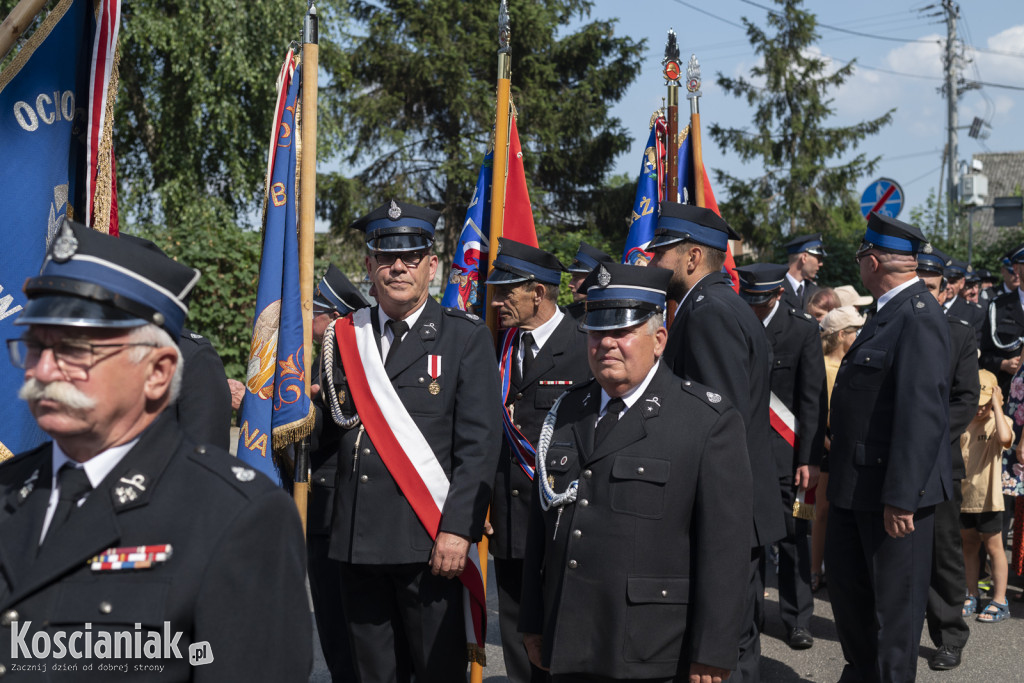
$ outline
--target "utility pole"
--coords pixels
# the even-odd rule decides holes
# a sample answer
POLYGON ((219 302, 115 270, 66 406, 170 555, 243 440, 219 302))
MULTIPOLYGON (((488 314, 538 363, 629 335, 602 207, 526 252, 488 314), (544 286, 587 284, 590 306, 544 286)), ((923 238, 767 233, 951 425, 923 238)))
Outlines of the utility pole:
MULTIPOLYGON (((947 28, 947 38, 944 64, 946 81, 944 89, 947 100, 947 176, 947 206, 953 206, 958 203, 957 186, 958 178, 956 170, 958 162, 958 114, 957 107, 959 94, 958 83, 957 33, 956 22, 959 12, 959 5, 951 0, 942 0, 942 6, 945 12, 947 28)), ((953 222, 957 218, 952 211, 948 221, 953 222)))

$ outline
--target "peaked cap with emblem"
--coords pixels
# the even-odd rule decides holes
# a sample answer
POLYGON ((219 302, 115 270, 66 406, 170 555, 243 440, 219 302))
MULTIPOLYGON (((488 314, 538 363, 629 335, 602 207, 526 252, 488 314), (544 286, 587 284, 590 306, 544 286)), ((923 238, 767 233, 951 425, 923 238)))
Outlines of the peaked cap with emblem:
POLYGON ((966 277, 974 271, 966 262, 952 258, 947 265, 945 276, 951 281, 966 277))
POLYGON ((867 227, 859 252, 873 249, 900 254, 915 255, 921 251, 928 253, 932 248, 918 227, 877 213, 871 213, 868 219, 867 227))
POLYGON ((727 250, 728 240, 741 240, 740 235, 712 210, 685 204, 665 201, 661 203, 659 216, 653 239, 648 246, 648 250, 684 241, 694 242, 723 251, 727 250))
POLYGON ((586 292, 585 316, 581 325, 582 330, 603 331, 632 327, 645 321, 654 314, 665 310, 666 292, 672 274, 670 270, 652 266, 638 266, 614 263, 599 264, 582 283, 579 291, 586 292))
POLYGON ((544 250, 503 237, 498 237, 498 251, 493 264, 493 269, 485 284, 511 284, 535 281, 555 285, 560 284, 561 274, 567 270, 556 256, 544 250))
POLYGON ((918 253, 917 256, 918 265, 916 270, 920 272, 943 275, 946 269, 952 262, 949 256, 940 250, 933 247, 930 253, 918 253))
POLYGON ((796 236, 783 245, 789 255, 804 253, 809 253, 818 256, 823 257, 827 256, 823 242, 823 238, 821 233, 815 233, 815 234, 796 236))
POLYGON ((980 268, 975 271, 977 274, 981 282, 987 282, 993 284, 999 280, 999 277, 991 271, 984 268, 980 268))
POLYGON ((392 199, 392 200, 353 222, 350 227, 365 233, 367 246, 371 251, 392 252, 402 252, 426 249, 432 246, 436 224, 441 214, 440 212, 392 199))
POLYGON ((354 311, 371 305, 363 295, 340 270, 330 263, 325 274, 317 286, 313 299, 314 314, 337 311, 342 317, 354 311))
POLYGON ((155 248, 149 248, 140 240, 122 239, 95 231, 82 224, 65 220, 54 238, 38 276, 28 278, 22 288, 29 299, 15 325, 35 324, 98 328, 132 328, 152 322, 177 338, 181 333, 188 310, 187 300, 200 276, 199 271, 176 262, 155 248))
POLYGON ((771 299, 775 292, 779 291, 782 287, 788 267, 784 265, 765 263, 755 263, 735 269, 740 277, 739 294, 747 303, 752 305, 765 303, 771 299))
POLYGON ((1024 263, 1024 244, 1022 244, 1009 251, 1004 259, 1004 263, 1008 268, 1012 267, 1012 264, 1019 263, 1024 263))
POLYGON ((586 243, 581 241, 573 262, 568 268, 568 272, 580 274, 588 274, 601 263, 611 263, 616 262, 612 257, 601 250, 586 243))

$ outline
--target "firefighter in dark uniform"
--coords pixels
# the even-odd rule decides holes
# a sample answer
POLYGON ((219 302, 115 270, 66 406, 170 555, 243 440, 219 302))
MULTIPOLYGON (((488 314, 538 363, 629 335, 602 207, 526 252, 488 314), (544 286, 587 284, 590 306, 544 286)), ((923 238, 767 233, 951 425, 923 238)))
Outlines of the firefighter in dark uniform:
POLYGON ((18 680, 15 664, 27 662, 21 642, 51 644, 39 663, 77 665, 60 680, 139 680, 198 681, 307 680, 312 668, 311 625, 305 588, 301 525, 292 500, 265 477, 214 446, 193 444, 184 434, 170 408, 180 387, 182 368, 177 342, 187 313, 186 300, 200 273, 135 244, 66 221, 56 234, 39 276, 27 279, 24 290, 29 299, 15 324, 28 326, 21 338, 7 342, 12 362, 25 371, 22 395, 40 426, 53 440, 0 466, 0 615, 0 671, 18 680), (163 640, 156 659, 148 659, 145 643, 163 640), (117 655, 102 654, 98 642, 118 642, 117 655), (73 657, 76 645, 83 658, 59 659, 62 644, 73 657), (161 665, 161 674, 139 666, 161 665), (192 667, 197 659, 213 659, 208 664, 192 667), (110 663, 125 667, 111 674, 110 663))
POLYGON ((754 487, 753 514, 751 520, 748 586, 744 589, 748 609, 743 618, 746 631, 741 641, 740 664, 733 680, 757 681, 759 677, 760 630, 763 623, 763 586, 760 569, 764 548, 786 536, 775 463, 769 445, 770 430, 769 415, 771 349, 762 324, 725 281, 720 270, 725 258, 728 239, 738 239, 738 235, 723 219, 707 209, 664 201, 654 238, 648 248, 655 253, 650 264, 674 270, 668 296, 680 301, 669 334, 664 360, 678 376, 709 386, 730 400, 743 418, 751 473, 758 485, 754 487))
POLYGON ((557 306, 560 277, 565 268, 553 254, 506 238, 499 238, 499 251, 487 284, 493 286, 491 303, 497 310, 500 326, 506 330, 499 348, 499 367, 505 413, 503 417, 504 437, 491 504, 490 523, 493 530, 489 547, 494 559, 503 650, 507 676, 515 683, 547 679, 541 670, 531 668, 518 628, 522 573, 530 506, 535 486, 533 480, 535 449, 543 420, 556 399, 571 386, 591 377, 586 355, 587 338, 574 319, 557 306))
MULTIPOLYGON (((980 393, 977 344, 970 322, 947 315, 951 349, 950 366, 950 445, 954 497, 935 506, 934 541, 931 581, 926 616, 929 634, 937 649, 928 662, 932 670, 948 670, 959 666, 963 650, 969 636, 969 629, 962 615, 965 579, 959 517, 962 498, 960 484, 966 473, 959 438, 976 414, 980 393)), ((944 302, 946 286, 944 271, 950 258, 934 247, 931 252, 918 254, 917 275, 940 304, 944 302)))
POLYGON ((841 681, 913 681, 929 588, 935 506, 952 497, 949 427, 949 327, 940 306, 914 272, 925 239, 917 227, 872 213, 857 257, 863 283, 879 305, 843 359, 831 397, 830 420, 832 438, 829 456, 829 516, 825 555, 837 631, 847 663, 841 681))
MULTIPOLYGON (((1021 294, 1024 289, 1017 288, 996 297, 989 306, 980 344, 980 367, 994 373, 998 379, 1000 388, 1004 395, 1009 395, 1009 382, 1019 368, 1024 339, 1024 299, 1021 294)), ((1019 278, 1024 272, 1024 243, 1013 250, 1007 257, 1014 272, 1019 278)))
POLYGON ((794 503, 799 492, 813 488, 817 483, 820 459, 824 446, 827 405, 824 358, 818 324, 810 314, 784 305, 780 300, 787 266, 772 264, 753 264, 737 269, 740 280, 739 293, 762 323, 772 347, 771 393, 772 429, 770 444, 777 470, 787 533, 778 543, 779 553, 778 577, 780 613, 790 648, 807 649, 814 645, 810 625, 814 605, 810 584, 809 515, 799 518, 795 516, 794 503))
POLYGON ((580 245, 572 263, 568 268, 570 274, 569 287, 573 295, 573 302, 565 307, 566 312, 576 321, 581 321, 586 311, 583 303, 586 299, 586 295, 581 289, 581 285, 589 273, 600 263, 611 263, 615 260, 603 251, 581 241, 580 245))
POLYGON ((783 302, 786 307, 804 311, 807 304, 818 289, 815 280, 826 256, 821 233, 797 236, 783 245, 788 254, 788 269, 783 285, 783 302))
POLYGON ((558 401, 542 430, 525 565, 520 627, 533 663, 550 669, 553 681, 635 681, 722 680, 736 665, 746 597, 736 588, 746 582, 752 482, 746 457, 742 418, 729 401, 713 389, 678 377, 659 359, 667 341, 662 318, 670 272, 657 268, 603 263, 587 278, 588 357, 595 380, 575 387, 558 401))
POLYGON ((966 320, 976 332, 976 341, 980 344, 981 336, 985 319, 986 309, 978 303, 968 301, 962 296, 969 276, 973 276, 973 268, 966 263, 955 259, 950 259, 944 274, 947 280, 947 284, 954 293, 953 298, 947 300, 943 305, 946 314, 960 320, 966 320))
MULTIPOLYGON (((310 454, 311 475, 307 514, 307 534, 308 574, 318 634, 323 654, 334 683, 353 683, 357 681, 351 651, 338 578, 341 568, 336 561, 329 558, 330 523, 333 510, 337 460, 335 451, 319 449, 316 443, 311 445, 310 454)), ((318 284, 313 298, 312 336, 320 342, 333 321, 354 311, 370 306, 369 302, 338 268, 329 263, 327 271, 318 284)), ((323 353, 313 363, 311 385, 319 386, 321 381, 323 353)), ((322 410, 317 410, 317 420, 321 422, 326 416, 322 410)))
POLYGON ((336 341, 326 362, 319 399, 331 418, 322 421, 317 447, 337 453, 337 473, 329 556, 341 563, 341 589, 357 672, 362 683, 400 680, 408 669, 421 681, 457 681, 465 676, 468 657, 461 576, 471 562, 471 544, 482 536, 501 444, 501 408, 492 337, 477 315, 439 306, 427 293, 439 260, 431 251, 438 212, 394 200, 356 221, 352 227, 364 232, 369 252, 364 261, 379 305, 360 310, 335 322, 336 341), (348 330, 359 344, 347 347, 340 335, 348 330), (429 519, 432 510, 440 520, 429 529, 421 519, 429 519), (358 354, 344 364, 341 353, 358 354))

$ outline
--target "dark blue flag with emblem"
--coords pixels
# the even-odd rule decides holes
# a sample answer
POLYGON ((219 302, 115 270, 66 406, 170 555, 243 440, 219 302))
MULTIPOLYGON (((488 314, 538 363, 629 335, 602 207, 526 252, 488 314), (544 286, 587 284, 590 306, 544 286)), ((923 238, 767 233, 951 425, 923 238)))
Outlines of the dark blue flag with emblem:
POLYGON ((659 155, 658 126, 656 122, 651 128, 650 135, 645 150, 638 179, 631 221, 622 259, 623 263, 635 265, 646 265, 653 255, 645 250, 647 246, 653 238, 658 217, 659 195, 659 155))
POLYGON ((487 152, 480 169, 475 190, 467 212, 462 231, 442 300, 442 306, 480 312, 483 307, 478 284, 486 278, 487 258, 489 247, 489 227, 491 208, 491 194, 490 189, 493 171, 493 152, 487 152))
POLYGON ((271 164, 257 300, 247 372, 246 391, 240 411, 240 431, 237 452, 239 458, 281 484, 282 478, 272 453, 306 436, 312 428, 313 416, 311 402, 306 394, 297 233, 296 148, 298 133, 295 124, 296 102, 300 86, 299 68, 294 66, 293 54, 289 52, 279 85, 278 112, 275 138, 271 150, 271 164))
MULTIPOLYGON (((72 149, 76 110, 85 106, 79 102, 80 77, 88 66, 89 48, 86 2, 65 0, 51 10, 0 76, 0 184, 7 200, 0 216, 0 232, 5 247, 0 251, 0 337, 5 339, 22 336, 13 323, 26 300, 21 287, 28 277, 37 275, 48 245, 65 217, 73 182, 72 149)), ((5 407, 3 425, 0 429, 0 459, 32 448, 48 438, 38 427, 25 404, 16 397, 24 374, 9 363, 0 364, 0 403, 5 407)))

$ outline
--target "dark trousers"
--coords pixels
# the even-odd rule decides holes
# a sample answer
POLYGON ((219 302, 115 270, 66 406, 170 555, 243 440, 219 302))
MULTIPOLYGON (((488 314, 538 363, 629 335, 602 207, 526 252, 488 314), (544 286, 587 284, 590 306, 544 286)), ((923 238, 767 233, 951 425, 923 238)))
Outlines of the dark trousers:
POLYGON ((915 680, 919 645, 931 571, 931 551, 934 538, 934 507, 920 508, 914 516, 915 532, 896 540, 885 532, 882 511, 856 511, 840 508, 833 503, 830 507, 825 553, 829 574, 830 593, 837 631, 847 663, 840 682, 903 683, 915 680))
POLYGON ((937 646, 945 645, 963 648, 967 642, 970 631, 962 615, 966 586, 959 518, 962 497, 960 481, 954 481, 954 499, 936 505, 934 516, 934 541, 931 578, 926 615, 926 622, 932 642, 937 646))
POLYGON ((494 558, 495 579, 498 592, 499 608, 499 623, 506 674, 511 683, 545 683, 550 680, 547 672, 533 666, 530 662, 518 626, 522 583, 523 561, 516 559, 502 559, 494 558))
POLYGON ((392 683, 410 681, 410 669, 415 675, 415 680, 424 683, 465 681, 468 664, 461 581, 431 575, 428 564, 368 565, 341 563, 341 588, 345 611, 348 620, 352 651, 360 683, 392 683))
POLYGON ((796 493, 791 477, 786 481, 780 482, 786 523, 786 537, 778 542, 779 554, 778 580, 780 616, 787 633, 798 627, 809 630, 813 609, 813 597, 810 587, 810 564, 809 521, 795 518, 792 513, 796 493))
POLYGON ((764 625, 764 582, 761 568, 764 561, 764 547, 751 548, 748 586, 744 612, 741 618, 745 628, 741 636, 738 668, 729 678, 730 683, 757 683, 760 675, 760 635, 764 625))
POLYGON ((340 563, 328 558, 329 536, 310 533, 307 538, 308 575, 318 635, 324 657, 334 683, 357 683, 357 679, 349 642, 348 628, 344 612, 339 581, 340 563))

